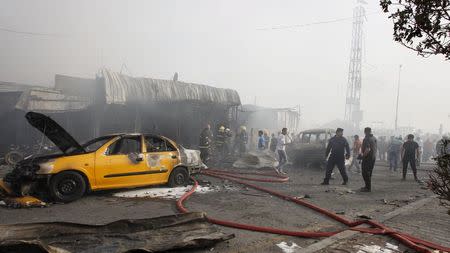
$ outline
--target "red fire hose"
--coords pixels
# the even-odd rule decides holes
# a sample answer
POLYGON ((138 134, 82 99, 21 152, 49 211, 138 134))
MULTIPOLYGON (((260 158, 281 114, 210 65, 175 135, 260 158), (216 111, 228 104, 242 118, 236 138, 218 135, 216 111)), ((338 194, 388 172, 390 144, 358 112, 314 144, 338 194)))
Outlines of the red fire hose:
MULTIPOLYGON (((367 233, 391 236, 406 246, 419 252, 431 253, 431 249, 443 252, 450 252, 450 248, 438 245, 394 230, 384 225, 373 220, 363 220, 351 221, 334 213, 303 200, 299 199, 253 184, 243 181, 244 180, 250 181, 282 183, 288 181, 289 177, 280 175, 273 173, 251 173, 233 172, 209 169, 201 172, 205 175, 231 181, 265 192, 283 199, 309 208, 314 210, 339 222, 348 226, 350 230, 367 233), (361 228, 355 227, 362 224, 366 224, 371 226, 371 228, 361 228), (268 178, 253 178, 242 175, 256 175, 262 177, 270 177, 268 178)), ((294 231, 246 224, 206 217, 210 222, 219 225, 253 231, 293 236, 309 238, 330 237, 345 230, 329 232, 294 231)), ((177 201, 177 207, 181 213, 185 213, 189 211, 182 205, 196 190, 198 183, 193 177, 194 186, 179 199, 177 201)))

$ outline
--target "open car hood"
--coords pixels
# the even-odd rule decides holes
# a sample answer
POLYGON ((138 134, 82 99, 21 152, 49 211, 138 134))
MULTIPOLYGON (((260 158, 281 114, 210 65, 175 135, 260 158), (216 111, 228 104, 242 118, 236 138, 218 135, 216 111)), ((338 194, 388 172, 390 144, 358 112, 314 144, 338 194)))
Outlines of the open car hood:
POLYGON ((44 114, 33 112, 28 112, 25 116, 30 125, 31 125, 37 129, 41 132, 53 142, 64 154, 68 154, 68 152, 78 151, 82 152, 84 151, 82 147, 68 132, 52 119, 44 114))

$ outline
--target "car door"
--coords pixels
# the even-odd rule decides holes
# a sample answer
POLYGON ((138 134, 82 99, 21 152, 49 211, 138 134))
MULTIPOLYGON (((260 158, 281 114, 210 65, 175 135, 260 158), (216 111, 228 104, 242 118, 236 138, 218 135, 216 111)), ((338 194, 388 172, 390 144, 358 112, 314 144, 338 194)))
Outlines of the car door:
POLYGON ((174 167, 179 161, 179 154, 177 149, 168 141, 164 138, 159 136, 151 135, 144 135, 145 150, 145 154, 147 165, 152 172, 152 181, 160 183, 164 183, 168 182, 169 176, 174 167))
POLYGON ((96 157, 96 162, 95 166, 97 182, 97 187, 100 189, 112 188, 131 187, 149 184, 148 180, 149 180, 150 169, 143 154, 143 144, 142 135, 126 135, 128 136, 123 136, 110 144, 104 151, 96 157))

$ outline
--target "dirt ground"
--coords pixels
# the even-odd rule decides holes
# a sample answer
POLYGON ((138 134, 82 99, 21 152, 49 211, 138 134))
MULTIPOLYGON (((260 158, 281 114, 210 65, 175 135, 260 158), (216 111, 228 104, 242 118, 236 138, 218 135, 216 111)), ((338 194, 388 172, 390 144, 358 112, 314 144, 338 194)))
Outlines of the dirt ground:
MULTIPOLYGON (((429 196, 434 195, 422 185, 414 181, 412 174, 408 174, 407 181, 402 182, 400 172, 390 173, 385 166, 377 166, 373 173, 373 190, 370 194, 357 191, 364 184, 360 174, 350 173, 349 186, 341 186, 342 179, 337 171, 329 186, 321 186, 324 174, 324 170, 291 168, 286 169, 290 178, 288 183, 255 183, 293 196, 302 196, 306 194, 310 196, 307 200, 322 207, 354 219, 359 215, 364 215, 376 218, 407 204, 429 196)), ((187 202, 186 206, 189 210, 206 212, 209 216, 246 223, 302 231, 331 231, 344 228, 344 226, 308 209, 255 190, 251 189, 225 181, 202 175, 195 176, 204 184, 209 183, 214 186, 219 186, 220 191, 201 194, 194 194, 187 202), (230 189, 231 185, 236 187, 230 189)), ((155 217, 177 213, 174 200, 144 198, 130 199, 113 197, 114 190, 91 194, 78 201, 67 204, 54 204, 47 208, 25 209, 14 209, 0 208, 0 224, 7 224, 50 221, 61 221, 91 224, 101 224, 120 219, 134 219, 155 217)), ((295 244, 303 248, 321 239, 309 239, 245 231, 230 228, 222 227, 222 231, 236 234, 236 238, 224 243, 220 243, 212 249, 201 250, 196 252, 283 252, 277 244, 284 242, 288 245, 295 244)), ((426 178, 427 170, 419 170, 419 178, 426 178)), ((450 221, 450 216, 443 215, 443 224, 450 221)), ((396 227, 407 230, 407 222, 396 227)), ((348 252, 358 252, 355 248, 348 252)), ((444 209, 439 211, 445 213, 444 209)))

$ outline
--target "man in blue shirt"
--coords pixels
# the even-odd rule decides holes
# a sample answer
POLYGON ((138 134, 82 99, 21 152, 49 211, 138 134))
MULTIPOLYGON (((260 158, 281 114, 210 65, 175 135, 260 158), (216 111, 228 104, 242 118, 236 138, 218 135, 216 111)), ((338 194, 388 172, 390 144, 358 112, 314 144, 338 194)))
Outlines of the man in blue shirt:
POLYGON ((259 130, 258 133, 258 144, 257 146, 258 150, 264 150, 265 148, 265 139, 263 135, 263 131, 261 130, 259 130))

